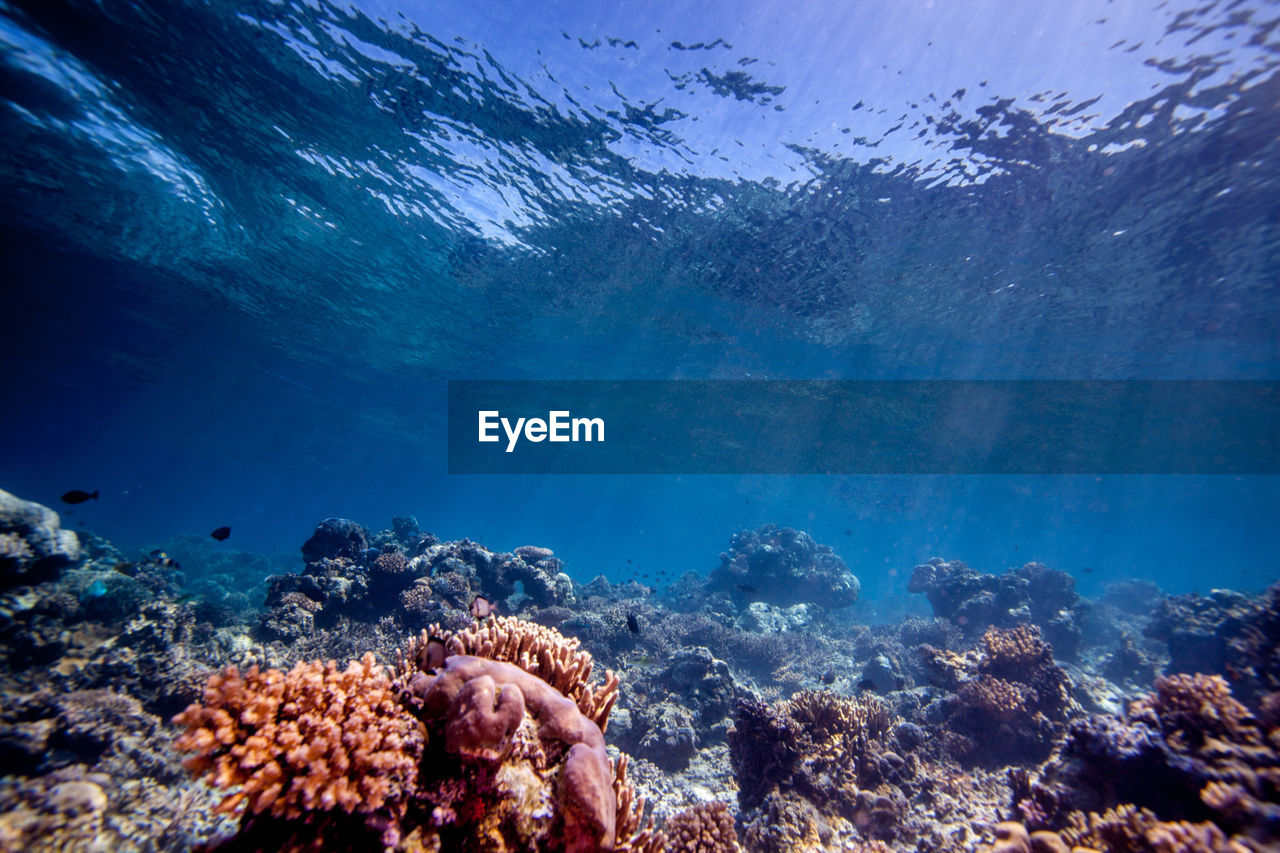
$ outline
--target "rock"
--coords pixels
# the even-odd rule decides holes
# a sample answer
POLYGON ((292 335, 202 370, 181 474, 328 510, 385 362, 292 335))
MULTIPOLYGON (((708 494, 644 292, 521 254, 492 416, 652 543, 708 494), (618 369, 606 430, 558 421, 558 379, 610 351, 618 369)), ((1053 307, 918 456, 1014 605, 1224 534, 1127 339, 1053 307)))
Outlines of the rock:
POLYGON ((354 560, 368 547, 368 532, 363 526, 352 520, 336 518, 329 518, 320 523, 312 535, 302 546, 303 559, 309 564, 324 559, 336 559, 342 557, 354 560))
POLYGON ((863 682, 871 681, 870 689, 878 693, 888 692, 896 688, 903 680, 902 676, 897 672, 890 658, 883 654, 874 655, 864 668, 861 678, 863 682))
POLYGON ((23 500, 0 489, 0 588, 23 584, 33 584, 55 578, 62 567, 80 560, 81 552, 79 540, 73 531, 61 529, 58 512, 37 503, 23 500))
POLYGON ((693 713, 678 703, 671 701, 664 701, 648 709, 645 714, 648 727, 639 744, 639 754, 668 772, 678 771, 685 768, 696 751, 698 739, 693 713))

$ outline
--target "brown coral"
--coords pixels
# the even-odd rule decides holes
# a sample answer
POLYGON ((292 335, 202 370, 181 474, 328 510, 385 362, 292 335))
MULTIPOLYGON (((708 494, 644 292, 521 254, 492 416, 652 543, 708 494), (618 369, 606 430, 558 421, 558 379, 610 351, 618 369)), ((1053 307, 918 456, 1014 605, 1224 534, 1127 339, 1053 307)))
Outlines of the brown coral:
POLYGON ((1260 744, 1262 739, 1247 708, 1235 699, 1226 680, 1219 676, 1199 674, 1178 674, 1158 678, 1155 683, 1156 693, 1135 700, 1130 709, 1131 718, 1152 722, 1171 738, 1186 746, 1197 747, 1208 737, 1225 737, 1251 744, 1260 744))
POLYGON ((1009 722, 1028 714, 1028 698, 1034 705, 1035 695, 1028 687, 984 674, 978 680, 965 683, 960 687, 958 694, 962 702, 994 721, 1009 722))
POLYGON ((663 827, 665 845, 662 849, 676 853, 736 853, 741 850, 732 816, 724 802, 712 801, 698 804, 670 818, 663 827))
POLYGON ((580 649, 577 638, 567 638, 553 629, 514 617, 493 616, 457 633, 447 632, 434 625, 409 642, 397 655, 397 671, 402 680, 427 667, 426 653, 429 637, 436 636, 443 640, 449 654, 474 656, 511 663, 546 682, 576 703, 583 714, 604 730, 617 695, 618 678, 607 670, 605 683, 596 687, 589 684, 593 661, 590 654, 580 649))
POLYGON ((375 573, 388 576, 395 576, 403 574, 409 570, 410 564, 404 553, 398 550, 388 550, 381 553, 373 562, 372 569, 375 573))
POLYGON ((242 675, 234 666, 209 678, 201 704, 192 704, 172 721, 186 729, 175 744, 179 750, 196 753, 183 762, 189 770, 217 787, 239 789, 225 796, 217 810, 228 812, 247 802, 248 813, 295 819, 315 810, 370 814, 384 810, 395 815, 413 790, 424 733, 414 719, 400 708, 390 682, 369 653, 340 671, 334 662, 300 663, 289 672, 252 668, 242 675))
MULTIPOLYGON (((1109 853, 1250 853, 1250 848, 1226 836, 1221 829, 1211 823, 1193 823, 1185 821, 1162 822, 1153 812, 1130 805, 1120 805, 1101 814, 1074 812, 1068 818, 1068 827, 1057 834, 1061 842, 1074 850, 1082 848, 1109 853)), ((1035 833, 1039 836, 1049 833, 1035 833)))
POLYGON ((1052 647, 1042 640, 1038 626, 1022 623, 1010 629, 989 628, 982 637, 980 643, 985 658, 983 666, 987 671, 1024 672, 1052 661, 1052 647))

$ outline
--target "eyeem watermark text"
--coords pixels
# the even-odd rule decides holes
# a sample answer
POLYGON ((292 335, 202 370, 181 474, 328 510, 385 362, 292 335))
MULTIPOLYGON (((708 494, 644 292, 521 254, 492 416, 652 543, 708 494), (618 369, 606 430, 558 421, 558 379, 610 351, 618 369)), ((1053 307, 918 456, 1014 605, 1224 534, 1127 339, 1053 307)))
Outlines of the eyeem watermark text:
POLYGON ((604 442, 604 420, 600 418, 571 417, 569 410, 549 411, 547 419, 537 418, 517 418, 514 423, 508 418, 501 416, 499 410, 480 410, 478 414, 478 441, 484 443, 500 442, 501 437, 498 433, 499 427, 505 433, 507 441, 506 453, 511 453, 521 437, 535 443, 547 440, 554 442, 604 442))

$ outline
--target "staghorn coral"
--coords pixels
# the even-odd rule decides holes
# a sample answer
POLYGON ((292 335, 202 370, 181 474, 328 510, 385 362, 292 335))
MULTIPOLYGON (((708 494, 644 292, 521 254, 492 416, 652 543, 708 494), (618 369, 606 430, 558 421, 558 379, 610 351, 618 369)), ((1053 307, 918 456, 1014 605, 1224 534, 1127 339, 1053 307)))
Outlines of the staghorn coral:
POLYGON ((403 678, 414 671, 426 668, 426 650, 430 637, 437 636, 443 641, 450 654, 471 655, 511 663, 548 683, 555 689, 576 702, 581 712, 604 730, 612 707, 616 700, 618 679, 608 670, 604 684, 597 687, 588 683, 593 666, 591 655, 579 649, 579 640, 565 637, 553 629, 514 617, 491 616, 486 620, 455 633, 434 625, 409 642, 397 655, 397 671, 403 678))
POLYGON ((349 814, 376 815, 387 824, 386 840, 394 844, 398 820, 413 789, 424 735, 414 719, 401 710, 391 683, 371 654, 339 671, 335 663, 300 663, 289 672, 252 668, 243 675, 233 666, 209 678, 201 704, 194 704, 173 719, 186 730, 175 742, 179 750, 195 753, 183 762, 189 771, 217 787, 238 789, 225 796, 217 810, 229 813, 245 803, 247 821, 260 814, 295 820, 315 811, 341 810, 349 814))

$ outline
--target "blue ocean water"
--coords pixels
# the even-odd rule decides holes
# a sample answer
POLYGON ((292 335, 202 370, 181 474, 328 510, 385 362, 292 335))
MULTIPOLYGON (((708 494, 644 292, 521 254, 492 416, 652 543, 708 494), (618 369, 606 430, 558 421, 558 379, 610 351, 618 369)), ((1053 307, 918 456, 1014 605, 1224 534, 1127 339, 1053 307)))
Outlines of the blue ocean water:
POLYGON ((862 580, 870 615, 903 607, 910 567, 935 554, 994 571, 1034 559, 1075 574, 1086 595, 1121 577, 1153 578, 1167 590, 1259 589, 1280 574, 1280 483, 1268 476, 517 477, 448 475, 444 442, 446 380, 459 378, 1280 379, 1280 93, 1274 3, 835 3, 663 4, 383 2, 0 2, 0 224, 4 239, 0 350, 8 394, 0 429, 0 488, 53 506, 68 488, 100 489, 102 499, 64 510, 69 521, 132 547, 231 525, 236 548, 293 553, 321 517, 349 516, 377 528, 406 513, 443 538, 469 537, 499 550, 532 543, 552 546, 576 578, 625 579, 641 567, 708 571, 733 532, 771 522, 801 528, 836 548, 862 580))

